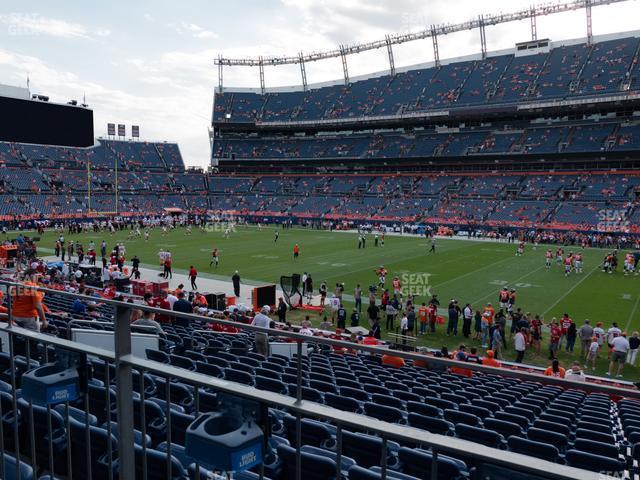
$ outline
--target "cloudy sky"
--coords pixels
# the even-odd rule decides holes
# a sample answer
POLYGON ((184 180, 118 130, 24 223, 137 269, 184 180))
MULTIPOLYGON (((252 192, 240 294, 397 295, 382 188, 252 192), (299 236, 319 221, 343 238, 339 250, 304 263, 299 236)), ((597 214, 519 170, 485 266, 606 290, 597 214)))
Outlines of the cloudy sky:
MULTIPOLYGON (((214 88, 217 84, 217 72, 212 60, 219 54, 230 57, 266 55, 288 55, 334 48, 338 45, 379 39, 390 33, 422 30, 425 25, 462 22, 483 13, 509 12, 530 6, 531 0, 296 0, 171 0, 148 0, 99 2, 72 0, 50 2, 31 0, 2 0, 0 11, 0 83, 25 86, 28 74, 32 93, 48 94, 54 102, 85 97, 94 111, 96 136, 105 135, 107 121, 140 125, 143 139, 178 141, 187 165, 207 166, 209 157, 208 130, 214 88)), ((640 16, 640 0, 631 0, 617 5, 594 8, 594 35, 637 29, 640 16)), ((538 19, 538 37, 558 40, 585 36, 584 11, 538 19)), ((513 47, 516 42, 530 39, 529 22, 520 22, 486 29, 489 50, 513 47)), ((472 30, 440 39, 440 56, 447 59, 479 51, 479 33, 472 30)), ((433 57, 431 41, 420 41, 395 48, 396 67, 431 61, 433 57)), ((349 58, 350 76, 387 69, 386 51, 377 51, 349 58)), ((339 59, 307 65, 308 83, 337 79, 342 75, 339 59)), ((227 67, 224 78, 225 86, 259 87, 258 70, 227 67)), ((298 66, 265 69, 267 87, 300 83, 298 66)))

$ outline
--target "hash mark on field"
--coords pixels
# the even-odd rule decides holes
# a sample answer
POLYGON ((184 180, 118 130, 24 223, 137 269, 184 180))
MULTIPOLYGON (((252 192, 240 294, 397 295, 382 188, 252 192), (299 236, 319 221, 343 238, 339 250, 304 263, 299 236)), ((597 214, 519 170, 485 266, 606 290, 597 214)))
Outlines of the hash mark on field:
POLYGON ((543 317, 550 311, 554 308, 565 298, 571 293, 584 281, 592 274, 596 271, 600 269, 600 265, 596 265, 591 271, 582 278, 575 284, 570 289, 540 315, 543 317))

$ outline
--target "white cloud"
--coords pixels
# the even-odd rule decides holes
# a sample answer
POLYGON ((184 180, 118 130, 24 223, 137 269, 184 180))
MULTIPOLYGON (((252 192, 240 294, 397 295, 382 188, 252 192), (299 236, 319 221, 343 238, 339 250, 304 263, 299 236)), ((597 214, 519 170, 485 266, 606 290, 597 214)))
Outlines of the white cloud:
POLYGON ((62 38, 77 39, 87 39, 93 36, 104 37, 111 35, 111 30, 104 28, 97 28, 92 34, 87 27, 81 24, 53 18, 49 18, 36 13, 12 13, 0 15, 0 23, 7 25, 7 33, 12 36, 31 36, 44 35, 62 38))
POLYGON ((190 35, 195 38, 202 39, 214 39, 218 38, 218 34, 212 31, 206 29, 196 24, 188 22, 183 21, 178 23, 170 23, 168 26, 173 29, 178 33, 184 35, 190 35))

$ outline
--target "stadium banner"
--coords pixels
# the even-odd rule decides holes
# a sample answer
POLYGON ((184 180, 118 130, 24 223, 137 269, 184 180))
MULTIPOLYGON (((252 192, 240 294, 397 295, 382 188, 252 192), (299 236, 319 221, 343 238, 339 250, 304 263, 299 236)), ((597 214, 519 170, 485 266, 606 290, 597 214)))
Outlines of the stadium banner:
POLYGON ((118 136, 124 137, 125 135, 126 137, 126 128, 124 124, 118 124, 118 136))
POLYGON ((108 123, 107 126, 107 132, 108 136, 115 136, 115 124, 113 123, 108 123))
POLYGON ((132 138, 139 138, 139 132, 140 127, 137 125, 132 125, 131 128, 132 134, 132 138))

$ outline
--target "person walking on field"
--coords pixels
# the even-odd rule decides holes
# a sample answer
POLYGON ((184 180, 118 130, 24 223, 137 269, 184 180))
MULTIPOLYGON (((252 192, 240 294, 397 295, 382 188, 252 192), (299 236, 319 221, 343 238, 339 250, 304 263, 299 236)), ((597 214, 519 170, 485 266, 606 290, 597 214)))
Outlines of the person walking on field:
POLYGON ((234 291, 235 298, 240 296, 240 276, 238 271, 236 270, 233 276, 232 275, 232 280, 234 291))
POLYGON ((192 264, 189 269, 189 277, 191 285, 192 290, 197 290, 197 286, 196 281, 198 273, 196 269, 192 264))

